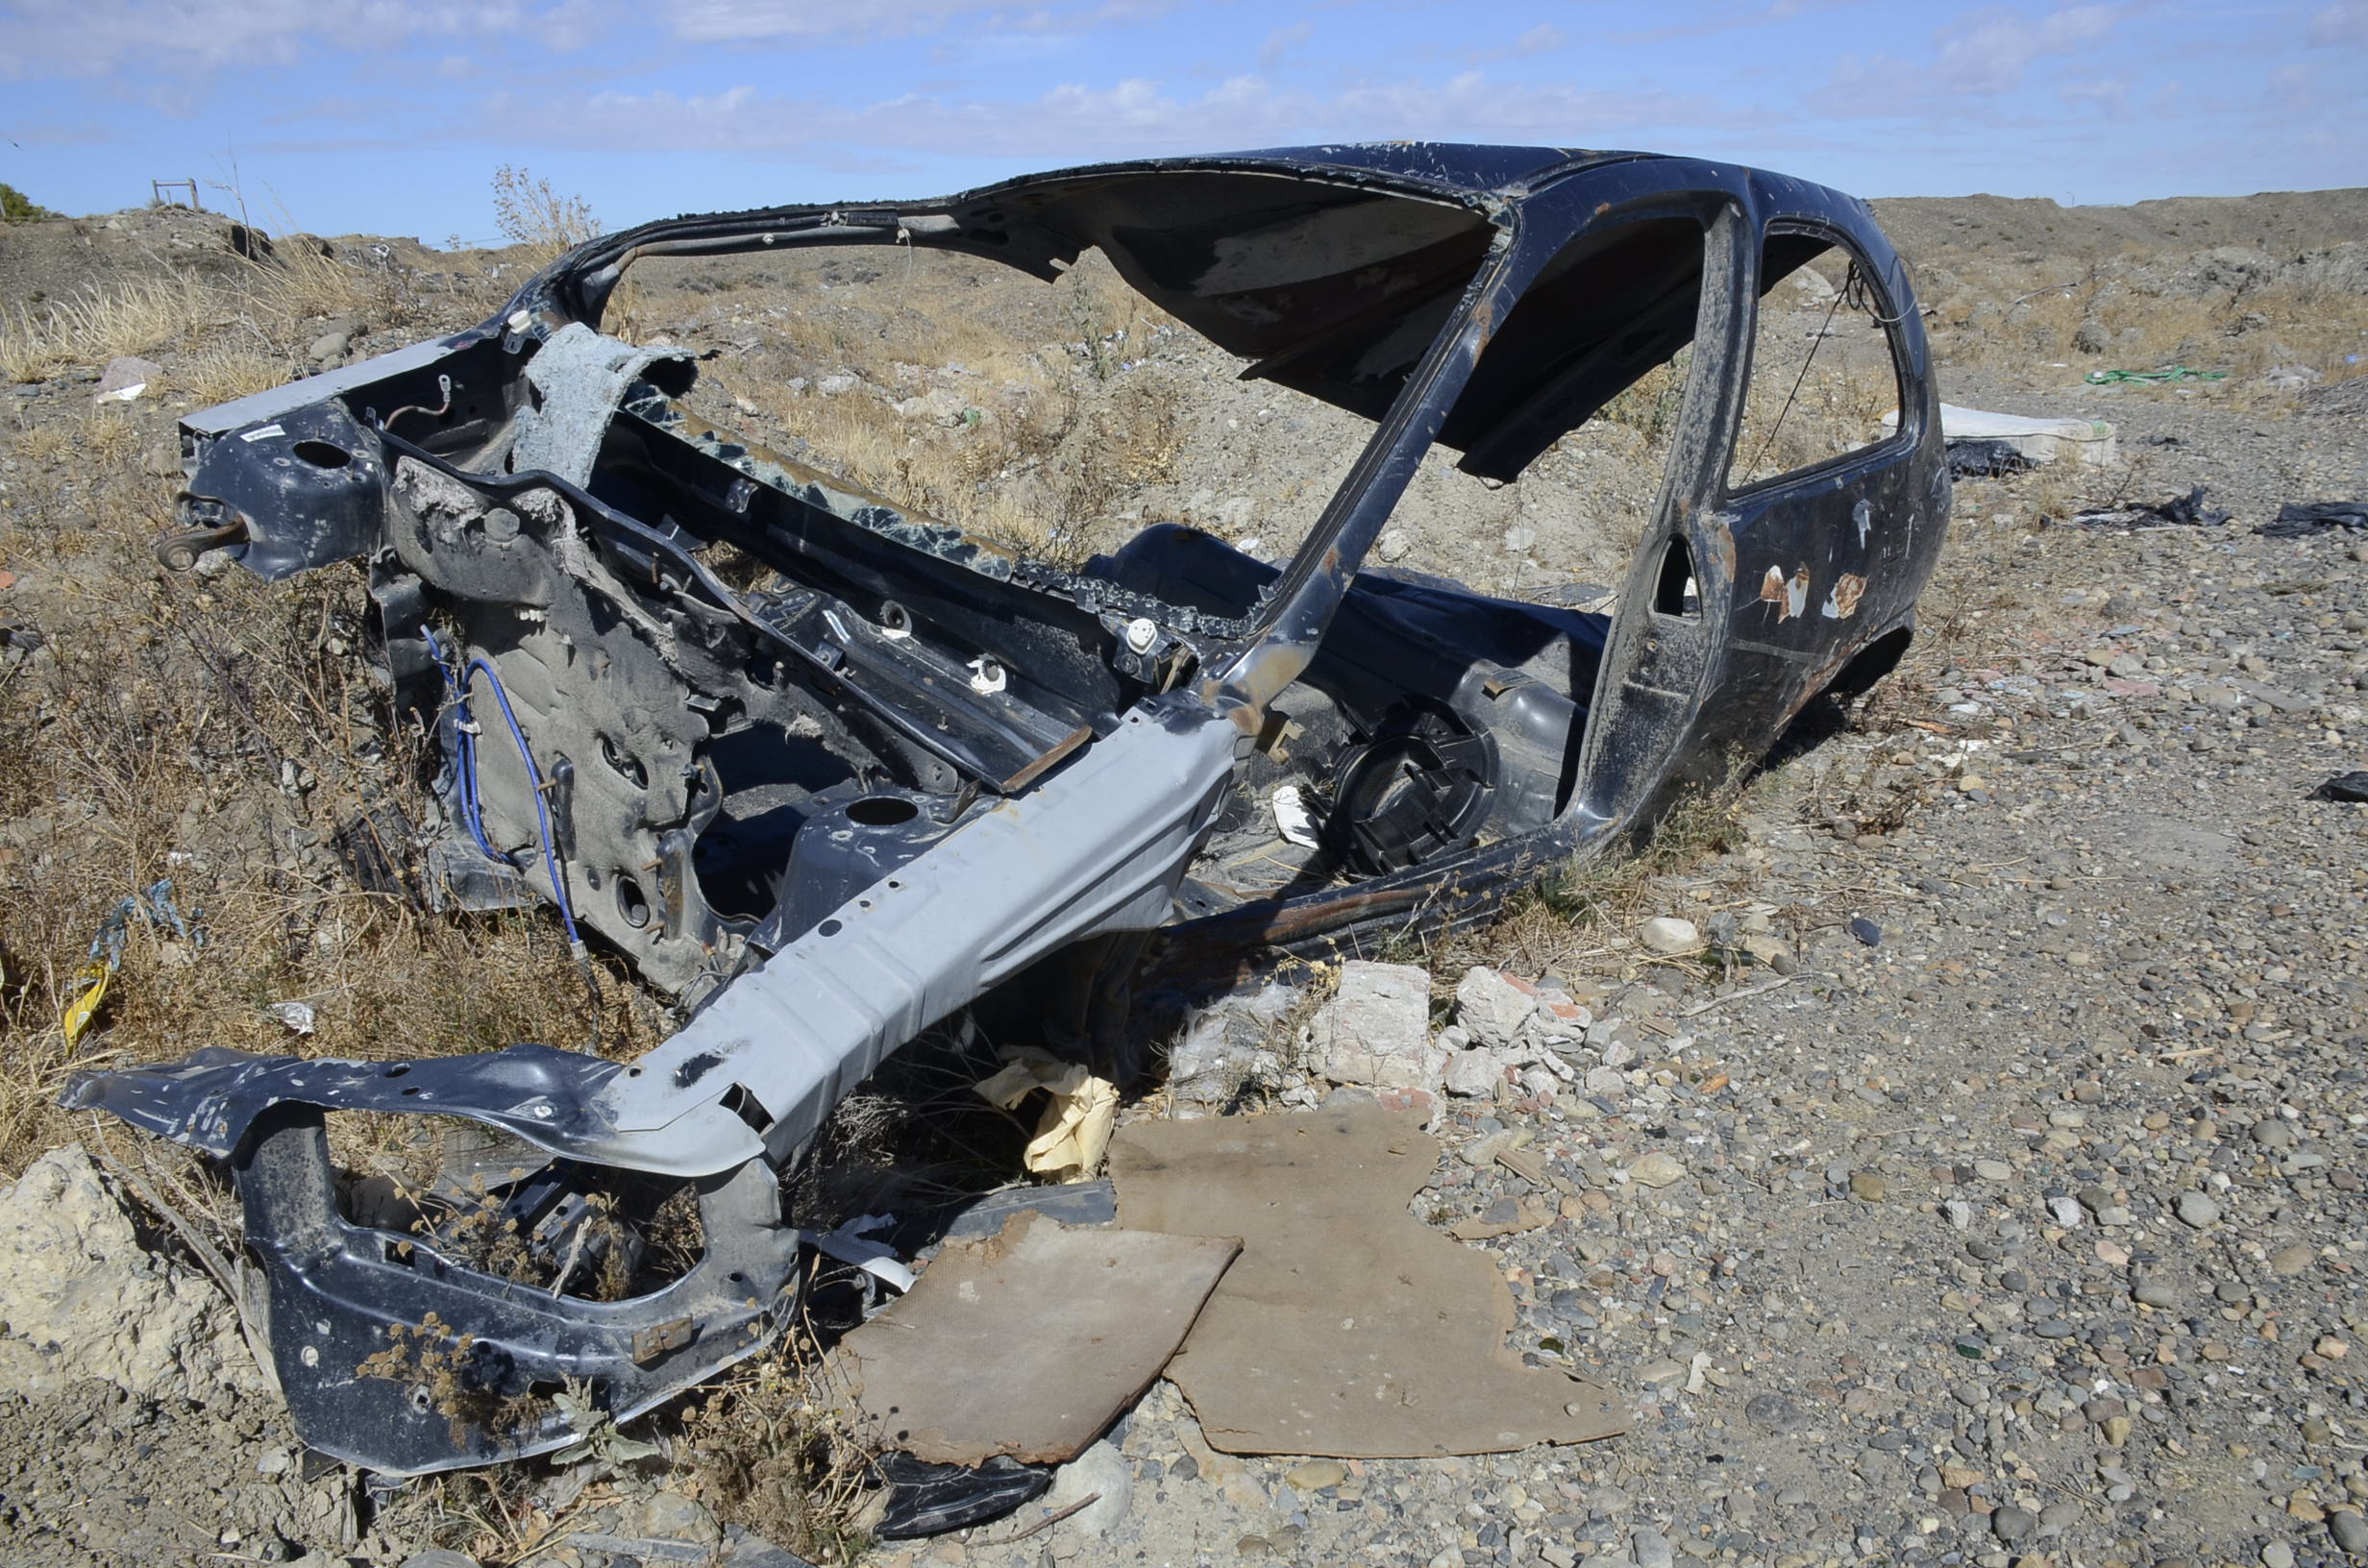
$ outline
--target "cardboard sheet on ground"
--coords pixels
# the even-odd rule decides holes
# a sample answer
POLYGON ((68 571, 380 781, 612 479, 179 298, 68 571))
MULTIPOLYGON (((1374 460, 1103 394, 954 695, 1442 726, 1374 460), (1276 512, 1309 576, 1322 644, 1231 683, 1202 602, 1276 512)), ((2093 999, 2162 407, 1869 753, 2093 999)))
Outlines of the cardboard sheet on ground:
POLYGON ((1436 1171, 1440 1145, 1409 1119, 1369 1105, 1342 1112, 1149 1123, 1121 1131, 1109 1150, 1122 1226, 1166 1234, 1241 1237, 1244 1250, 1209 1299, 1168 1374, 1186 1393, 1210 1443, 1224 1452, 1372 1458, 1506 1452, 1540 1442, 1579 1442, 1616 1434, 1625 1424, 1604 1388, 1548 1370, 1523 1368, 1505 1344, 1516 1316, 1511 1293, 1489 1254, 1461 1244, 1409 1213, 1407 1205, 1436 1171))
POLYGON ((841 1340, 841 1364, 859 1407, 881 1442, 933 1463, 974 1465, 1000 1454, 1030 1463, 1064 1462, 1095 1440, 1166 1365, 1239 1247, 1232 1237, 1165 1236, 1139 1229, 1073 1229, 1035 1213, 1020 1213, 987 1239, 946 1248, 910 1292, 841 1340))

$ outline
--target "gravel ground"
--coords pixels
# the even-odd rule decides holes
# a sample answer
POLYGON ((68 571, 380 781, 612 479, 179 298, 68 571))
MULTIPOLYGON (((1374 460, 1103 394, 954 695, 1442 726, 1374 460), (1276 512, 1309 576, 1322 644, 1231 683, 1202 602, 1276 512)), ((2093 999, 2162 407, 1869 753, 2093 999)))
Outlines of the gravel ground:
MULTIPOLYGON (((1558 976, 1595 1012, 1582 1090, 1538 1109, 1456 1102, 1440 1180, 1417 1207, 1460 1219, 1533 1190, 1492 1154, 1509 1140, 1542 1162, 1557 1222, 1493 1242, 1521 1307, 1516 1348, 1603 1380, 1633 1400, 1633 1431, 1600 1445, 1477 1459, 1314 1464, 1212 1456, 1171 1389, 1151 1398, 1089 1467, 1129 1482, 1124 1514, 1074 1517, 1009 1548, 942 1543, 883 1562, 1188 1561, 1268 1556, 1294 1562, 1748 1564, 2331 1563, 2368 1556, 2368 1390, 2361 1387, 2368 983, 2357 914, 2368 880, 2368 808, 2307 798, 2328 775, 2360 766, 2368 660, 2368 543, 2258 539, 2247 527, 2278 501, 2368 480, 2356 429, 2255 452, 2251 421, 2160 402, 2115 412, 2134 437, 2175 435, 2159 478, 2224 485, 2241 517, 2226 527, 2095 531, 2068 527, 2007 540, 2045 590, 2010 636, 2017 652, 1975 669, 1921 654, 1860 725, 1772 774, 1751 796, 1742 845, 1654 889, 1664 913, 1772 932, 1787 974, 1659 961, 1628 942, 1558 976)), ((2005 487, 1961 486, 1963 536, 2024 528, 1982 511, 2005 487)))

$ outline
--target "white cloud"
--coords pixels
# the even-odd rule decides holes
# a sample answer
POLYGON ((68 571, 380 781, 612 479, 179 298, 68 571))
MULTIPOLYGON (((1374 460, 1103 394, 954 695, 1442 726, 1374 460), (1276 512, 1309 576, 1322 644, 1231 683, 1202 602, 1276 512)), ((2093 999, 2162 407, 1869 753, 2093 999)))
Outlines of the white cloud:
POLYGON ((1984 12, 1962 27, 1944 33, 1942 46, 1930 73, 1934 79, 1958 91, 1975 94, 2002 94, 2020 86, 2031 65, 2043 58, 2074 53, 2103 37, 2116 19, 2114 8, 2098 4, 2064 8, 2036 21, 2010 11, 1984 12))
POLYGON ((959 19, 976 18, 994 32, 1021 34, 1068 33, 1153 16, 1166 9, 1165 0, 1071 0, 1065 4, 1014 7, 1008 0, 667 0, 664 12, 672 34, 684 41, 707 44, 796 39, 848 41, 904 37, 939 31, 959 19))
POLYGON ((2308 41, 2317 46, 2338 46, 2352 44, 2368 44, 2368 4, 2346 3, 2328 6, 2313 16, 2308 29, 2308 41))
POLYGON ((859 5, 838 0, 670 0, 665 9, 671 31, 679 38, 698 43, 723 43, 776 39, 894 36, 932 30, 964 12, 994 11, 996 0, 871 0, 859 5))
POLYGON ((1302 20, 1289 27, 1275 29, 1268 35, 1259 51, 1258 65, 1262 72, 1272 72, 1291 50, 1307 41, 1313 31, 1310 22, 1302 20))
POLYGON ((493 37, 529 31, 539 21, 512 0, 462 3, 406 4, 395 0, 22 0, 0 12, 0 78, 100 75, 136 64, 209 69, 239 65, 286 65, 322 44, 350 48, 362 41, 381 47, 417 37, 493 37))
POLYGON ((2075 59, 2104 40, 2121 17, 2121 7, 2079 4, 2037 15, 1999 9, 1986 9, 1936 32, 1936 48, 1929 61, 1915 62, 1886 57, 1844 56, 1813 101, 1814 113, 1840 119, 1879 117, 1929 118, 1941 103, 1955 106, 1948 112, 1968 113, 1975 102, 2003 100, 2024 87, 2042 61, 2075 59))
POLYGON ((1064 84, 1026 101, 996 103, 914 93, 860 106, 771 94, 744 86, 709 95, 614 91, 561 103, 499 96, 482 107, 485 135, 538 142, 563 130, 569 145, 797 155, 837 162, 852 152, 893 149, 1063 161, 1344 139, 1416 137, 1572 145, 1635 145, 1656 130, 1735 123, 1733 108, 1661 92, 1612 93, 1500 83, 1472 70, 1443 82, 1372 82, 1327 95, 1282 89, 1261 76, 1238 76, 1196 93, 1178 93, 1150 78, 1129 78, 1107 85, 1064 84))

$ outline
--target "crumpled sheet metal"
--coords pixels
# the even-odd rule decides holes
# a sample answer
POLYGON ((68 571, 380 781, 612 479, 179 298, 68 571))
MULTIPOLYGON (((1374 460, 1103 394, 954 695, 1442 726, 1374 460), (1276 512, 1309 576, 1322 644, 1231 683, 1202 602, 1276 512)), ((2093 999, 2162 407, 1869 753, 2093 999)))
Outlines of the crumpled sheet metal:
POLYGON ((975 1466, 999 1454, 1026 1463, 1063 1463, 1093 1442, 1159 1375, 1240 1247, 1232 1237, 1163 1236, 1137 1229, 1073 1228, 1024 1212, 987 1240, 946 1248, 909 1293, 845 1337, 840 1363, 874 1438, 929 1462, 975 1466))
POLYGON ((1210 1444, 1228 1453, 1382 1458, 1506 1452, 1542 1442, 1575 1443, 1618 1434, 1626 1424, 1606 1389, 1552 1371, 1523 1368, 1505 1346, 1516 1317, 1512 1295, 1488 1253, 1460 1244, 1408 1213, 1408 1204, 1435 1172, 1441 1145, 1409 1119, 1372 1105, 1301 1115, 1145 1123, 1120 1132, 1109 1151, 1122 1227, 1165 1234, 1241 1237, 1244 1251, 1213 1293, 1167 1375, 1186 1392, 1210 1444))

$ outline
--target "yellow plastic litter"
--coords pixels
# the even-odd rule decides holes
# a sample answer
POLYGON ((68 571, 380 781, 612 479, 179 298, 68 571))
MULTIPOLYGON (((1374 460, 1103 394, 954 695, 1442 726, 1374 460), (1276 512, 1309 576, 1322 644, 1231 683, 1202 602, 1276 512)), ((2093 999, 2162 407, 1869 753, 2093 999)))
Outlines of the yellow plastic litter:
POLYGON ((1036 1046, 1003 1046, 999 1053, 1005 1066, 974 1087, 982 1097, 1009 1111, 1036 1090, 1047 1090, 1052 1096, 1023 1157, 1027 1170, 1065 1182, 1084 1180, 1100 1166, 1112 1134, 1120 1096, 1115 1083, 1093 1075, 1085 1065, 1065 1061, 1036 1046))
POLYGON ((86 965, 75 978, 77 993, 62 1014, 62 1028, 65 1043, 70 1047, 76 1045, 87 1031, 107 992, 112 969, 105 963, 94 962, 86 965))
POLYGON ((77 1044, 92 1025, 108 992, 111 976, 121 966, 129 923, 136 916, 152 930, 167 929, 194 945, 203 943, 204 937, 173 903, 173 884, 168 877, 120 900, 104 919, 89 947, 86 962, 74 979, 75 994, 61 1017, 62 1034, 68 1048, 77 1044))

